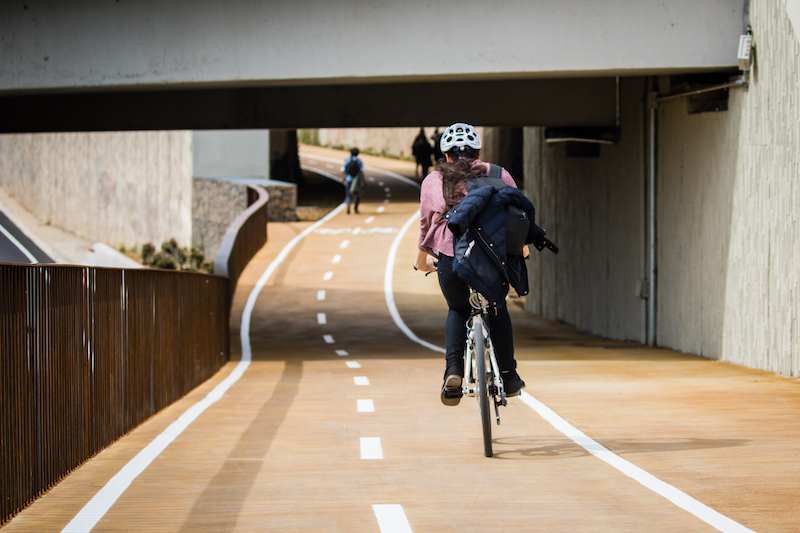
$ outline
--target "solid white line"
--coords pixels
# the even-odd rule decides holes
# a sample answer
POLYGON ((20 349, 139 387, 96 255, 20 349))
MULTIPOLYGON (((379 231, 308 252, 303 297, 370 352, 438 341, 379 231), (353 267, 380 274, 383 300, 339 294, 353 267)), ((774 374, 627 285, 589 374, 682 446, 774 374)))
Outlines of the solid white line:
POLYGON ((374 222, 375 218, 374 216, 370 216, 365 220, 365 224, 369 224, 373 222, 374 222))
POLYGON ((341 262, 342 256, 341 254, 337 254, 333 256, 332 261, 333 264, 337 264, 341 262))
POLYGON ((421 339, 411 331, 401 318, 394 299, 392 282, 395 263, 398 249, 405 234, 413 223, 419 220, 420 213, 418 209, 404 224, 396 236, 390 248, 385 269, 384 288, 385 299, 391 316, 398 327, 409 339, 430 349, 442 353, 446 353, 444 349, 421 339))
POLYGON ((340 248, 343 249, 347 248, 350 242, 349 240, 345 240, 340 244, 340 248))
POLYGON ((361 459, 364 460, 378 460, 383 459, 383 455, 381 445, 380 438, 372 437, 368 438, 360 437, 361 459))
POLYGON ((327 271, 323 276, 323 280, 327 281, 332 279, 333 275, 333 271, 327 271))
POLYGON ((369 381, 367 377, 365 376, 354 376, 354 384, 358 386, 367 386, 369 385, 369 381))
POLYGON ((224 394, 243 374, 249 366, 252 356, 249 333, 252 313, 257 297, 270 277, 293 248, 305 237, 344 209, 345 205, 341 204, 330 213, 292 239, 271 263, 259 279, 248 297, 242 316, 240 334, 242 357, 232 372, 203 399, 188 409, 121 469, 114 477, 109 480, 67 525, 62 531, 68 533, 88 533, 106 513, 139 474, 145 470, 152 462, 184 429, 210 406, 221 398, 224 394))
POLYGON ((317 313, 317 316, 318 324, 322 325, 327 324, 327 320, 326 315, 325 313, 317 313))
POLYGON ((385 211, 385 207, 383 206, 379 206, 377 209, 377 213, 383 213, 385 211))
POLYGON ((315 168, 301 165, 301 169, 315 173, 323 176, 337 182, 341 182, 341 178, 320 169, 315 168))
MULTIPOLYGON (((523 391, 519 398, 556 428, 590 453, 604 461, 626 475, 717 529, 724 533, 753 533, 751 530, 710 508, 676 488, 660 480, 610 451, 575 428, 549 408, 529 394, 523 391)), ((385 298, 391 314, 397 325, 410 339, 435 351, 446 352, 440 347, 419 339, 402 320, 396 307, 392 289, 392 281, 394 265, 400 242, 412 223, 419 218, 418 210, 404 225, 396 236, 389 253, 384 283, 385 298)))
POLYGON ((413 533, 402 506, 397 504, 377 504, 373 506, 373 510, 376 516, 381 533, 413 533))
POLYGON ((317 295, 317 300, 322 301, 326 299, 326 291, 324 290, 318 290, 317 295))
POLYGON ((373 412, 375 411, 374 407, 374 403, 372 399, 357 399, 357 412, 373 412))
POLYGON ((18 241, 7 229, 0 225, 0 232, 10 241, 27 257, 31 264, 38 264, 38 261, 33 254, 18 241))
POLYGON ((728 518, 674 487, 664 482, 628 461, 615 454, 577 429, 541 402, 523 390, 519 398, 554 427, 590 453, 646 487, 720 531, 735 533, 753 532, 751 530, 728 518))
POLYGON ((345 350, 342 350, 340 349, 335 351, 335 353, 339 356, 347 356, 350 354, 345 350))
POLYGON ((334 339, 332 335, 323 335, 323 338, 326 343, 331 344, 335 343, 334 339))
POLYGON ((361 368, 361 365, 356 361, 346 361, 346 366, 349 368, 353 369, 357 368, 361 368))

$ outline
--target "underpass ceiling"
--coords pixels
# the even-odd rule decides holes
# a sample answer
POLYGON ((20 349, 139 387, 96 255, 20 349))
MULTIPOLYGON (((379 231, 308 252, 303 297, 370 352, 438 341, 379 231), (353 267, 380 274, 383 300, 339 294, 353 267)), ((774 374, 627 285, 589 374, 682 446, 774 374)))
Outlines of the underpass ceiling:
POLYGON ((459 120, 487 126, 545 125, 550 126, 613 126, 616 120, 616 78, 569 78, 552 80, 519 80, 256 88, 46 94, 0 97, 0 132, 97 131, 187 129, 218 129, 346 127, 396 127, 446 124, 459 120))

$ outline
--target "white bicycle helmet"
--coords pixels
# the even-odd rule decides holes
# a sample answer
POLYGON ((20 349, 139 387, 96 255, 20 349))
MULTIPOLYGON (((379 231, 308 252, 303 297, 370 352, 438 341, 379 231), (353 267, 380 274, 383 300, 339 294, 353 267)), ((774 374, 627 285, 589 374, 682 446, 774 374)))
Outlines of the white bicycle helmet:
POLYGON ((446 129, 441 138, 440 143, 440 148, 443 153, 447 153, 455 147, 461 149, 465 146, 478 150, 481 148, 481 140, 474 127, 465 123, 454 123, 446 129))

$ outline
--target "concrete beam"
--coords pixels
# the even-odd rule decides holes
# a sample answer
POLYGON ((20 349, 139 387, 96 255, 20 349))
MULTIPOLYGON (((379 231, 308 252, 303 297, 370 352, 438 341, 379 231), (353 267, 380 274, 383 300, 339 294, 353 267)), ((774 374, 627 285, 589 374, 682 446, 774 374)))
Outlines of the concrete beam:
POLYGON ((557 80, 532 80, 351 85, 258 88, 44 94, 0 97, 0 133, 60 131, 111 131, 128 130, 297 128, 320 127, 366 127, 439 125, 461 120, 484 126, 512 126, 535 125, 560 126, 606 126, 616 124, 616 82, 614 78, 570 79, 557 80))
POLYGON ((254 86, 445 81, 505 79, 627 76, 661 73, 670 74, 735 67, 738 37, 743 31, 743 0, 606 0, 600 3, 583 0, 460 0, 381 2, 362 0, 175 0, 169 1, 39 0, 26 2, 0 2, 0 92, 21 94, 45 90, 84 91, 103 88, 116 90, 254 86))

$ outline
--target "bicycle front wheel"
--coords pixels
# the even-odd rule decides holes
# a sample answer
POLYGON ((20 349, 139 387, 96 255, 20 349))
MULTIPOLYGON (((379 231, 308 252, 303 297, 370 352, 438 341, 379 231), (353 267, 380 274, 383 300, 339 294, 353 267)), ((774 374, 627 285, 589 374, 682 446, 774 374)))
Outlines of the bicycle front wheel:
POLYGON ((489 400, 490 396, 487 380, 486 353, 486 348, 485 335, 483 330, 483 326, 478 320, 473 324, 474 340, 475 370, 477 381, 477 391, 476 396, 478 400, 483 431, 484 453, 486 457, 493 457, 491 430, 491 413, 489 400))

